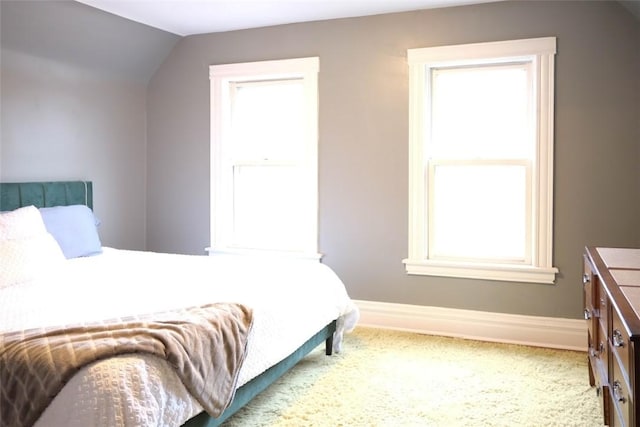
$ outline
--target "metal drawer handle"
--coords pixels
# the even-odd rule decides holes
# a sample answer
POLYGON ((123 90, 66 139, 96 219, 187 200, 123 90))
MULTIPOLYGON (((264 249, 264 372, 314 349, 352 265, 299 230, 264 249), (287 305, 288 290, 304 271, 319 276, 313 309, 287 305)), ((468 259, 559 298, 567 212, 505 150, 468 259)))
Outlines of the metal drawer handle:
POLYGON ((585 273, 584 275, 583 273, 582 281, 584 285, 585 285, 590 282, 590 275, 585 273))
POLYGON ((585 320, 590 320, 591 318, 591 314, 590 310, 586 309, 584 311, 584 316, 585 320))
POLYGON ((618 401, 618 402, 625 403, 627 399, 622 395, 622 388, 620 382, 616 380, 613 384, 613 391, 614 399, 618 401))
POLYGON ((613 331, 612 338, 613 346, 616 347, 624 347, 625 342, 621 332, 617 329, 613 331))

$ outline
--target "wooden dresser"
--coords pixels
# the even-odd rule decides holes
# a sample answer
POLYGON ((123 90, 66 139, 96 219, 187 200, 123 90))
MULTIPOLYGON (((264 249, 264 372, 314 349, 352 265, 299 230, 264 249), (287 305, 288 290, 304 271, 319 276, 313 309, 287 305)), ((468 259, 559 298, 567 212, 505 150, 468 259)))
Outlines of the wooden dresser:
POLYGON ((590 384, 595 387, 602 406, 604 424, 612 426, 640 426, 640 405, 636 405, 635 399, 640 394, 640 249, 618 248, 586 247, 584 257, 583 294, 584 298, 584 314, 588 327, 588 351, 590 384))

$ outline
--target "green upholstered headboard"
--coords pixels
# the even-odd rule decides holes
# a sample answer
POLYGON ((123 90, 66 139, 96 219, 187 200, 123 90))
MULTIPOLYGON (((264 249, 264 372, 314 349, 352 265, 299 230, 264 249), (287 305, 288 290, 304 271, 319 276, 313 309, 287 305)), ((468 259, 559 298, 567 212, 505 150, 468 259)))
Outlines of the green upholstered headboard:
POLYGON ((93 194, 91 181, 57 181, 53 182, 35 182, 13 183, 0 183, 0 211, 7 211, 16 209, 25 206, 33 205, 39 208, 43 207, 62 206, 81 204, 93 209, 93 202, 92 198, 93 194))

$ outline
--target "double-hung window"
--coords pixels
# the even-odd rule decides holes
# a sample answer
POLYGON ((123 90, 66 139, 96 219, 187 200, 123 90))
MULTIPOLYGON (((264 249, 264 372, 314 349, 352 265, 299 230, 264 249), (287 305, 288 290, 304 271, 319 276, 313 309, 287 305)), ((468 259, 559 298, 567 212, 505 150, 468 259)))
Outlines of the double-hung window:
POLYGON ((218 65, 210 66, 211 94, 211 252, 242 253, 261 251, 304 257, 319 258, 317 246, 318 213, 317 166, 317 128, 318 104, 317 77, 319 65, 318 57, 297 59, 218 65))
POLYGON ((409 256, 404 262, 408 273, 428 275, 528 282, 553 283, 558 269, 552 267, 553 109, 555 37, 416 49, 407 51, 410 71, 409 256))

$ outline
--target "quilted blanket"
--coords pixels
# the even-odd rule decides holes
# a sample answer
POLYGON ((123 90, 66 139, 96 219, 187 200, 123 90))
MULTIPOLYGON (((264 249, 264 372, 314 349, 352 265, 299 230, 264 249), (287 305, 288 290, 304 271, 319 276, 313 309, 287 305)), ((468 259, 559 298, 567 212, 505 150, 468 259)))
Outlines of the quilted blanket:
POLYGON ((85 365, 103 359, 124 354, 139 353, 151 354, 167 361, 176 371, 186 388, 212 417, 218 417, 233 400, 238 374, 246 354, 247 338, 253 322, 252 310, 241 304, 215 303, 202 306, 145 315, 124 317, 105 321, 58 328, 41 328, 0 334, 0 417, 2 426, 13 427, 31 426, 70 378, 85 365))

